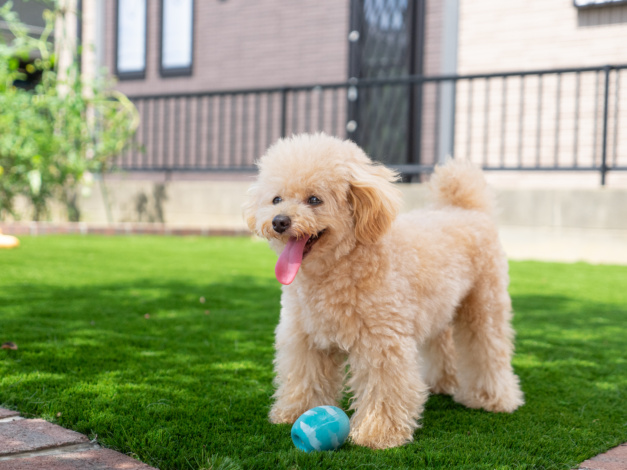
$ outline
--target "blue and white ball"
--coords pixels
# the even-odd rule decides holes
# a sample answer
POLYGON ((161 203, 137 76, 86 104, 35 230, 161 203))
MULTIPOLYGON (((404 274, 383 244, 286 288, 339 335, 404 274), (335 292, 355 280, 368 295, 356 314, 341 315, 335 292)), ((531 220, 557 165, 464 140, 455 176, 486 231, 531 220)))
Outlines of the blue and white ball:
POLYGON ((296 421, 293 426, 291 432, 291 436, 294 443, 297 448, 306 452, 335 450, 342 446, 349 434, 349 418, 340 408, 333 406, 320 406, 311 409, 302 414, 296 421))

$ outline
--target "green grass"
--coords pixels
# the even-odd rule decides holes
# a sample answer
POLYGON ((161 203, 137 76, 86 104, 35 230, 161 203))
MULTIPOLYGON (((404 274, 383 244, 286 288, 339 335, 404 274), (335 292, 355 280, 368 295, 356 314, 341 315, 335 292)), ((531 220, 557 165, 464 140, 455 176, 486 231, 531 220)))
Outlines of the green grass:
POLYGON ((626 367, 627 321, 627 267, 511 262, 512 292, 516 314, 517 348, 514 364, 528 403, 512 415, 493 414, 461 407, 447 397, 433 396, 428 401, 422 426, 409 446, 380 452, 349 445, 334 453, 301 454, 290 441, 290 425, 271 425, 266 419, 272 392, 273 331, 278 319, 280 289, 272 274, 275 256, 264 244, 233 238, 102 237, 24 237, 19 250, 0 251, 0 342, 17 342, 19 350, 0 350, 0 406, 17 409, 28 417, 38 416, 96 438, 103 445, 131 455, 161 469, 318 468, 575 468, 579 462, 627 440, 626 367))

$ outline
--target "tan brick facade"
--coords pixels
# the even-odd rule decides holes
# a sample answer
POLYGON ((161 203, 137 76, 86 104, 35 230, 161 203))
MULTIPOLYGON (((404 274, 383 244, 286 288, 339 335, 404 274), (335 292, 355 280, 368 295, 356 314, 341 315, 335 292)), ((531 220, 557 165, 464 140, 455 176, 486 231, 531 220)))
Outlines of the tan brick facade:
MULTIPOLYGON (((518 77, 491 80, 489 95, 486 99, 486 81, 475 81, 472 90, 468 82, 460 82, 457 91, 455 137, 456 157, 467 158, 491 167, 503 163, 508 166, 554 165, 587 167, 600 165, 602 152, 603 98, 604 75, 600 71, 579 74, 548 75, 542 78, 531 76, 522 80, 518 77), (489 102, 489 113, 484 112, 489 102)), ((458 73, 465 74, 627 64, 627 5, 577 9, 571 0, 460 0, 458 60, 458 73)), ((624 85, 617 91, 617 85, 625 80, 627 71, 623 70, 619 77, 615 71, 610 76, 607 145, 607 165, 627 166, 627 136, 617 131, 627 118, 627 98, 624 85)), ((537 180, 540 187, 568 180, 575 186, 599 184, 599 175, 595 173, 565 175, 561 173, 540 179, 537 174, 528 173, 515 176, 518 181, 537 180)), ((610 184, 624 187, 626 174, 615 172, 608 177, 610 184)), ((490 175, 495 183, 502 179, 505 185, 513 184, 512 174, 490 175)))
MULTIPOLYGON (((117 88, 130 95, 223 90, 344 81, 347 77, 349 12, 349 3, 344 0, 261 0, 252 2, 248 0, 195 0, 193 76, 164 78, 159 76, 160 40, 160 1, 149 0, 148 4, 147 21, 148 37, 146 78, 142 80, 121 80, 117 88)), ((108 1, 106 16, 106 65, 114 71, 115 17, 115 1, 108 1)))
MULTIPOLYGON (((193 75, 184 77, 161 77, 159 73, 160 43, 160 1, 148 1, 148 40, 146 79, 120 81, 117 88, 131 96, 342 82, 348 78, 350 11, 350 0, 258 0, 195 0, 193 75)), ((504 2, 493 0, 426 0, 424 72, 427 76, 455 72, 455 68, 443 69, 452 49, 443 46, 448 4, 459 8, 457 74, 627 63, 627 5, 577 10, 571 0, 515 0, 504 2)), ((547 77, 540 85, 536 76, 525 79, 491 80, 488 98, 483 81, 457 83, 454 128, 455 154, 489 166, 544 165, 569 165, 576 158, 580 167, 600 164, 602 91, 596 83, 603 78, 590 74, 580 76, 547 77)), ((167 166, 175 154, 191 164, 218 165, 230 159, 247 166, 280 134, 279 119, 280 95, 236 98, 234 103, 206 98, 201 102, 175 101, 137 104, 144 118, 138 137, 146 151, 144 156, 125 154, 125 163, 141 157, 157 166, 167 166), (259 111, 261 117, 242 118, 246 109, 259 111), (230 122, 236 123, 237 129, 229 129, 230 122)), ((345 91, 315 91, 288 97, 286 133, 321 130, 344 137, 348 117, 345 91), (318 112, 317 102, 325 102, 325 115, 318 112)), ((429 164, 443 158, 447 139, 442 130, 447 118, 441 116, 447 87, 424 85, 421 163, 429 164)), ((627 120, 627 93, 615 94, 618 77, 612 75, 610 95, 609 164, 625 165, 627 142, 614 123, 627 120), (612 105, 615 95, 620 106, 612 105)), ((115 21, 115 0, 106 1, 104 45, 106 65, 114 71, 115 21)))
MULTIPOLYGON (((161 21, 161 1, 147 1, 147 46, 145 78, 119 81, 117 88, 128 96, 155 95, 347 82, 349 71, 350 0, 261 0, 254 2, 243 0, 196 0, 194 10, 194 58, 192 76, 162 77, 159 72, 161 21)), ((280 119, 281 95, 274 95, 200 98, 137 102, 142 121, 136 140, 145 149, 142 157, 138 151, 127 152, 119 162, 127 168, 140 159, 152 167, 169 167, 177 159, 177 166, 220 167, 228 160, 238 166, 250 166, 263 150, 280 136, 280 119)), ((345 89, 292 93, 287 98, 286 133, 325 131, 331 135, 347 136, 348 106, 345 89)), ((427 0, 425 9, 424 52, 423 66, 426 74, 436 75, 441 72, 443 6, 439 0, 427 0)), ((115 71, 116 20, 115 0, 106 3, 104 34, 105 63, 110 70, 115 71)), ((435 95, 428 86, 424 98, 424 120, 425 138, 422 144, 425 153, 433 155, 435 122, 427 117, 435 113, 435 95)))
POLYGON ((544 69, 564 67, 577 67, 627 63, 627 5, 580 9, 575 8, 572 0, 460 0, 459 45, 459 72, 463 74, 502 71, 544 69))
MULTIPOLYGON (((196 0, 194 15, 194 57, 192 76, 163 78, 159 74, 160 46, 160 2, 149 0, 147 4, 147 55, 146 78, 137 80, 121 80, 118 85, 119 90, 130 95, 227 90, 253 88, 303 85, 346 81, 348 76, 350 0, 260 0, 253 2, 249 0, 196 0)), ((438 74, 440 70, 442 6, 438 0, 427 1, 425 28, 425 73, 438 74)), ((115 70, 115 0, 109 0, 106 5, 105 48, 105 64, 111 71, 115 70)))

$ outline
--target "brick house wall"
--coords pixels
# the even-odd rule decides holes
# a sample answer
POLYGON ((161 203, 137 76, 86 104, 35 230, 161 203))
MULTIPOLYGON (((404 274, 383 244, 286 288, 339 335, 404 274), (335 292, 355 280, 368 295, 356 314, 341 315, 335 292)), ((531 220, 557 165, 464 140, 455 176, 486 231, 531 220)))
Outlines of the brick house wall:
MULTIPOLYGON (((184 77, 163 77, 159 76, 160 38, 160 1, 147 1, 147 51, 146 78, 139 80, 120 80, 118 90, 130 95, 223 90, 308 84, 314 82, 334 82, 346 80, 347 70, 349 9, 347 1, 327 0, 267 0, 251 2, 246 0, 210 1, 195 1, 193 75, 184 77)), ((110 70, 115 70, 115 1, 108 1, 106 15, 106 64, 110 70)))
MULTIPOLYGON (((301 85, 344 81, 348 78, 349 30, 350 0, 260 0, 253 2, 246 0, 196 0, 194 24, 194 59, 192 76, 163 78, 159 75, 160 19, 160 1, 147 1, 147 33, 146 78, 138 80, 121 80, 117 86, 119 90, 128 95, 227 90, 242 88, 273 87, 288 85, 301 85)), ((425 47, 424 69, 427 74, 437 74, 440 70, 442 8, 440 1, 428 0, 426 8, 425 47)), ((105 64, 111 71, 115 70, 115 0, 106 2, 105 49, 105 64)))
MULTIPOLYGON (((160 41, 160 0, 147 3, 147 59, 145 80, 120 80, 117 88, 131 96, 342 82, 348 79, 350 11, 350 0, 225 0, 195 0, 193 75, 180 77, 161 77, 159 73, 160 41)), ((457 74, 627 63, 627 5, 577 10, 571 0, 426 0, 424 71, 425 75, 438 75, 444 72, 444 55, 451 52, 444 47, 445 4, 459 7, 457 74)), ((518 125, 520 83, 515 80, 508 81, 506 90, 500 81, 492 81, 490 91, 490 111, 486 117, 483 83, 475 83, 473 104, 469 108, 468 83, 459 83, 455 96, 455 121, 453 127, 456 157, 469 157, 478 163, 499 164, 499 158, 514 166, 520 155, 523 162, 553 164, 555 149, 559 147, 559 162, 568 164, 577 151, 582 165, 598 164, 600 140, 597 124, 599 112, 594 76, 585 75, 578 85, 573 76, 565 76, 559 83, 552 78, 542 81, 542 100, 537 99, 539 85, 535 80, 525 80, 525 121, 518 125), (577 108, 571 98, 581 87, 581 99, 577 108), (567 119, 557 127, 553 118, 558 112, 567 119), (534 109, 541 103, 543 119, 538 123, 534 109), (555 96, 558 86, 564 98, 557 107, 555 96), (480 134, 486 130, 490 138, 486 140, 480 134), (551 137, 558 132, 562 133, 558 140, 551 137), (581 135, 572 139, 573 129, 581 135)), ((182 100, 178 103, 139 104, 140 112, 147 115, 138 136, 150 161, 168 163, 168 155, 183 155, 191 162, 218 162, 233 158, 250 164, 264 147, 279 136, 277 116, 268 133, 265 119, 244 124, 221 144, 214 139, 222 134, 217 113, 221 102, 188 103, 182 100), (167 128, 167 136, 156 140, 150 131, 176 112, 186 112, 189 123, 181 134, 180 119, 171 118, 167 128), (261 127, 259 141, 247 142, 256 132, 261 127), (184 147, 191 137, 191 150, 184 147)), ((288 102, 287 133, 321 130, 344 137, 348 118, 345 90, 332 97, 330 92, 302 94, 288 102), (336 101, 334 117, 313 115, 306 117, 302 105, 292 106, 295 100, 300 103, 324 101, 327 113, 336 101), (301 117, 297 125, 292 118, 297 108, 301 117), (308 119, 313 127, 303 125, 308 119)), ((428 164, 442 158, 443 121, 437 117, 442 105, 440 91, 433 83, 424 86, 421 162, 428 164)), ((115 0, 108 0, 105 9, 104 61, 111 71, 115 69, 115 0)), ((612 159, 619 159, 627 146, 627 138, 611 127, 612 159)), ((228 123, 240 108, 257 106, 253 99, 243 98, 234 105, 226 102, 222 120, 228 123)), ((260 108, 264 113, 272 106, 275 114, 279 106, 279 96, 261 98, 260 108)), ((620 93, 619 109, 627 111, 627 93, 620 93)), ((140 156, 126 155, 127 162, 140 156)))
POLYGON ((608 6, 586 9, 576 9, 572 0, 460 0, 458 67, 461 74, 494 71, 525 70, 565 67, 577 67, 627 63, 627 5, 608 6))
POLYGON ((443 29, 442 27, 444 19, 443 2, 440 0, 427 0, 425 7, 425 33, 424 41, 425 45, 423 66, 425 75, 438 75, 441 73, 442 59, 443 29))
MULTIPOLYGON (((502 159, 508 166, 533 165, 537 162, 546 167, 554 164, 571 165, 577 158, 577 165, 583 167, 601 164, 602 91, 603 74, 593 72, 583 73, 546 76, 542 81, 536 76, 525 79, 492 80, 490 84, 490 112, 485 112, 485 82, 478 81, 472 90, 474 101, 469 100, 469 83, 463 81, 457 88, 455 139, 457 156, 494 166, 502 159), (524 108, 524 120, 518 117, 524 108), (483 140, 483 132, 491 137, 483 140), (525 96, 521 103, 521 89, 525 96)), ((458 73, 465 74, 627 64, 627 5, 577 9, 571 0, 460 0, 459 22, 458 73)), ((627 117, 627 93, 616 88, 627 72, 611 74, 609 92, 610 101, 608 139, 608 164, 627 165, 627 136, 617 130, 627 117)), ((598 185, 598 174, 587 173, 567 176, 539 178, 537 174, 499 175, 510 185, 514 176, 520 181, 534 179, 543 183, 572 180, 573 185, 598 185)), ((624 187, 626 174, 615 172, 610 177, 624 187)))
MULTIPOLYGON (((194 12, 193 72, 191 76, 163 77, 159 74, 161 19, 161 1, 147 1, 147 45, 145 78, 118 81, 117 88, 128 96, 157 95, 346 82, 349 72, 350 0, 261 0, 254 2, 243 0, 195 0, 194 12)), ((119 161, 126 166, 140 159, 156 167, 167 166, 180 157, 184 164, 218 165, 226 161, 235 161, 243 166, 250 166, 262 150, 279 137, 279 121, 280 95, 269 96, 244 96, 234 99, 181 99, 137 104, 142 120, 137 138, 144 150, 142 157, 137 150, 127 152, 119 161), (250 117, 242 117, 245 109, 253 113, 250 117), (228 127, 229 122, 237 123, 238 129, 228 127)), ((345 89, 290 95, 287 105, 287 133, 322 131, 342 137, 347 136, 348 109, 345 89), (317 115, 318 102, 325 102, 326 116, 317 115), (314 104, 311 116, 307 116, 308 100, 314 104)), ((443 8, 440 0, 427 0, 425 9, 424 54, 423 68, 426 74, 440 74, 441 70, 443 8)), ((116 20, 115 0, 109 0, 105 8, 104 60, 109 70, 115 71, 116 20)), ((434 143, 432 137, 435 122, 425 119, 424 124, 427 137, 423 143, 424 150, 431 154, 434 143)), ((434 115, 435 95, 428 89, 424 98, 425 117, 434 115)))

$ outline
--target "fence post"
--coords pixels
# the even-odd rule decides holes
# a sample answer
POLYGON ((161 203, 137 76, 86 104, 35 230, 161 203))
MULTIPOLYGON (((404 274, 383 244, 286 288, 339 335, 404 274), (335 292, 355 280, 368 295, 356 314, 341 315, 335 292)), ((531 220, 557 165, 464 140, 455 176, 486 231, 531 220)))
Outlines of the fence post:
POLYGON ((602 158, 600 170, 601 174, 601 185, 605 186, 606 182, 607 166, 607 147, 608 125, 609 92, 609 84, 610 74, 612 67, 607 64, 604 68, 605 77, 604 82, 603 123, 602 134, 602 158))
POLYGON ((280 130, 282 138, 286 137, 287 115, 287 95, 289 90, 288 86, 281 89, 281 125, 280 130))

